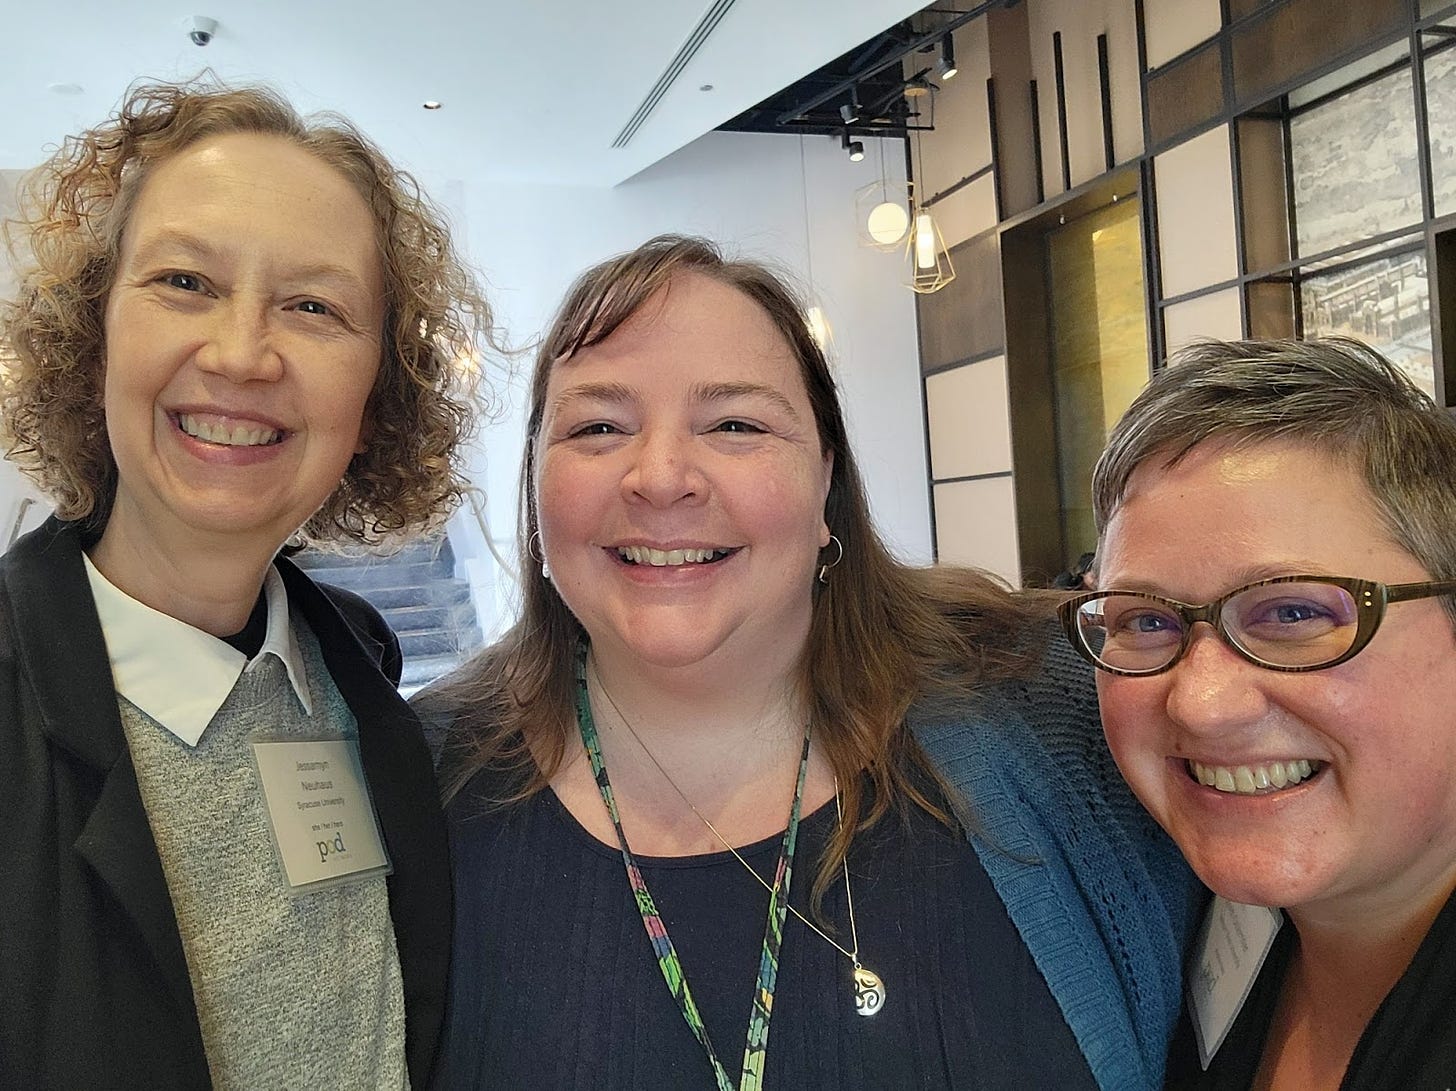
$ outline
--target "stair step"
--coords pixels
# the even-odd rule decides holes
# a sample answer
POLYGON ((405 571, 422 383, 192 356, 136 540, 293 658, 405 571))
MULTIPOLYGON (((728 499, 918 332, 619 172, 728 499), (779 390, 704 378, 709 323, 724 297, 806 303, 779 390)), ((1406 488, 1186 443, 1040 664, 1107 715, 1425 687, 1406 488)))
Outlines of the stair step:
POLYGON ((396 588, 424 585, 437 580, 453 580, 455 576, 453 562, 446 563, 438 560, 426 563, 390 564, 375 564, 367 566, 319 566, 308 570, 310 576, 318 582, 326 583, 363 593, 377 589, 396 588))
POLYGON ((434 629, 460 630, 472 626, 475 621, 473 607, 468 600, 459 603, 439 605, 432 604, 385 609, 381 611, 391 627, 402 637, 405 633, 434 629))
POLYGON ((454 554, 447 537, 413 541, 401 547, 384 550, 360 550, 343 553, 319 549, 306 549, 292 555, 291 559, 301 568, 311 571, 322 568, 368 567, 378 565, 428 564, 443 559, 453 566, 454 554))
POLYGON ((467 629, 453 629, 437 628, 397 632, 405 660, 443 654, 456 654, 463 651, 467 652, 479 646, 481 639, 478 628, 472 625, 467 629))
POLYGON ((315 580, 354 591, 374 605, 397 634, 404 660, 400 691, 407 696, 457 666, 482 645, 483 637, 477 621, 468 581, 455 577, 455 555, 446 537, 412 543, 392 552, 363 552, 345 555, 307 550, 291 558, 315 580))
POLYGON ((450 654, 419 657, 405 662, 399 688, 401 693, 408 696, 451 672, 468 659, 469 655, 450 654))
POLYGON ((470 589, 467 580, 453 579, 448 581, 438 581, 410 586, 369 588, 366 595, 371 604, 383 612, 417 606, 450 606, 470 602, 470 589))

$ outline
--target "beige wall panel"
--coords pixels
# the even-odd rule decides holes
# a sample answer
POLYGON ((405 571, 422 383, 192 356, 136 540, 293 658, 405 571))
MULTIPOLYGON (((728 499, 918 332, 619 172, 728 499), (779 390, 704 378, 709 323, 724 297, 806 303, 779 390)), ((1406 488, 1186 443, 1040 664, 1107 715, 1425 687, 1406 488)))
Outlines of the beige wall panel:
POLYGON ((968 565, 987 570, 1018 587, 1020 579, 1013 479, 1005 477, 936 485, 933 490, 938 560, 942 563, 968 565))
POLYGON ((950 80, 941 79, 933 69, 939 61, 939 50, 929 54, 913 54, 905 61, 908 76, 925 67, 931 67, 930 78, 942 89, 935 95, 934 112, 935 132, 921 134, 919 155, 923 162, 923 196, 928 199, 990 164, 992 160, 987 84, 990 69, 985 19, 977 19, 955 31, 954 40, 958 74, 950 80))
MULTIPOLYGON (((1098 30, 1108 33, 1109 67, 1112 102, 1114 155, 1117 163, 1128 162, 1143 153, 1142 129, 1141 80, 1137 49, 1136 9, 1132 0, 1104 0, 1103 10, 1104 22, 1098 30)), ((1093 44, 1095 60, 1095 34, 1093 44)))
POLYGON ((1169 306, 1163 312, 1166 347, 1170 355, 1180 347, 1198 338, 1215 338, 1225 340, 1236 340, 1243 337, 1243 331, 1239 292, 1238 288, 1231 288, 1169 306))
POLYGON ((994 176, 987 174, 934 204, 933 212, 948 249, 995 226, 997 222, 994 176))
POLYGON ((1228 129, 1221 125, 1155 157, 1154 165, 1163 295, 1164 299, 1236 277, 1238 271, 1228 129))
POLYGON ((926 400, 929 429, 931 476, 936 479, 972 476, 1009 471, 1012 465, 1005 356, 998 356, 929 376, 926 381, 926 400))
POLYGON ((1109 76, 1112 101, 1114 161, 1121 163, 1136 157, 1142 151, 1142 116, 1134 2, 1127 0, 1029 0, 1028 18, 1033 75, 1037 81, 1042 142, 1043 182, 1048 197, 1062 191, 1053 33, 1061 31, 1068 124, 1068 155, 1073 188, 1106 172, 1097 47, 1098 34, 1108 34, 1109 76))
POLYGON ((1058 121, 1053 43, 1053 34, 1058 28, 1055 21, 1056 5, 1048 0, 1027 0, 1032 77, 1037 83, 1037 109, 1040 136, 1043 188, 1047 198, 1062 192, 1058 121))
POLYGON ((1146 58, 1148 69, 1156 68, 1216 34, 1222 26, 1219 0, 1144 0, 1144 14, 1146 58))

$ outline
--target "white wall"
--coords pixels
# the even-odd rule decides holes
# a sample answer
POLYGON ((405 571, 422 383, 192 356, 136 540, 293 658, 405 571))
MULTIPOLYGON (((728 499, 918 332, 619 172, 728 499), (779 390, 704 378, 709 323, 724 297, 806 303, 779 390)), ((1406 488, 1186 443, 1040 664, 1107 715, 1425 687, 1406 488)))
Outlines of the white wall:
MULTIPOLYGON (((770 260, 790 272, 824 310, 834 332, 831 351, 854 444, 879 529, 901 557, 924 564, 932 558, 923 424, 913 294, 900 283, 904 265, 898 256, 859 245, 854 213, 856 190, 878 178, 880 157, 872 141, 864 161, 852 164, 834 138, 711 133, 646 171, 612 189, 486 184, 425 177, 422 181, 455 220, 460 246, 485 276, 498 319, 514 344, 526 344, 545 327, 571 280, 588 265, 666 231, 706 234, 741 256, 770 260)), ((522 442, 527 355, 519 359, 514 380, 492 373, 499 404, 498 419, 484 428, 474 466, 493 543, 504 557, 514 556, 516 485, 522 442)), ((513 603, 511 577, 495 563, 468 507, 452 522, 452 536, 477 587, 482 624, 488 633, 505 622, 513 603)), ((7 519, 26 490, 14 466, 0 462, 0 520, 7 519)), ((883 158, 892 177, 903 182, 903 151, 893 142, 883 158)))
MULTIPOLYGON (((860 461, 878 528, 902 559, 925 564, 932 558, 923 417, 913 296, 901 283, 903 260, 859 244, 854 214, 855 191, 878 178, 879 157, 872 141, 862 162, 852 164, 835 139, 713 132, 612 190, 470 184, 430 184, 458 219, 464 244, 489 281, 490 296, 511 339, 520 344, 544 329, 572 278, 595 262, 666 231, 705 234, 741 256, 770 260, 791 273, 822 307, 834 332, 831 353, 846 410, 851 442, 860 461)), ((513 555, 518 474, 523 440, 524 387, 532 360, 521 358, 515 382, 496 385, 506 403, 501 420, 485 429, 476 465, 492 537, 502 555, 513 555)), ((485 626, 508 617, 513 589, 508 578, 500 578, 496 603, 477 602, 485 626)), ((496 568, 478 541, 468 565, 476 577, 494 578, 496 568)), ((473 531, 468 513, 455 521, 451 534, 469 553, 473 531)), ((901 145, 890 144, 884 157, 887 168, 903 181, 901 145)))
MULTIPOLYGON (((4 549, 16 529, 28 530, 39 524, 50 509, 41 495, 11 462, 0 459, 0 550, 4 549)), ((0 170, 0 221, 12 216, 15 210, 15 188, 24 172, 15 170, 0 170)), ((0 299, 11 298, 15 285, 14 276, 0 236, 0 299)))

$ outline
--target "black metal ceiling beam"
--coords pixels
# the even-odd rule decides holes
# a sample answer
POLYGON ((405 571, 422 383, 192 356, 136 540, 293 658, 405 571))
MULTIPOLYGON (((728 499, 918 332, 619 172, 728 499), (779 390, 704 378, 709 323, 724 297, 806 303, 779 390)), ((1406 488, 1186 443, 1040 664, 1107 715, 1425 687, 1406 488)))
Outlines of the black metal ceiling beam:
POLYGON ((947 34, 996 8, 1013 6, 1019 0, 987 0, 973 8, 945 21, 934 29, 911 38, 900 52, 875 63, 861 71, 854 72, 829 88, 793 109, 781 113, 776 119, 776 124, 782 126, 847 92, 851 87, 884 71, 907 55, 926 46, 931 46, 947 34))

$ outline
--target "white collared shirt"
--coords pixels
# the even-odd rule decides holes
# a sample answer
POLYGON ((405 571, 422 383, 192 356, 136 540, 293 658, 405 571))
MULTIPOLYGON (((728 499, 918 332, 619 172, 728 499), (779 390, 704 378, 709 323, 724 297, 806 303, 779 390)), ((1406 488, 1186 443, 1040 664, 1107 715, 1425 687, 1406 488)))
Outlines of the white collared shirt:
POLYGON ((108 581, 83 553, 83 558, 108 652, 116 692, 165 727, 188 747, 195 747, 244 670, 249 670, 271 653, 283 662, 295 693, 305 712, 312 715, 306 669, 291 628, 286 590, 276 569, 269 565, 263 586, 267 607, 267 631, 262 647, 251 660, 226 642, 133 599, 108 581))

